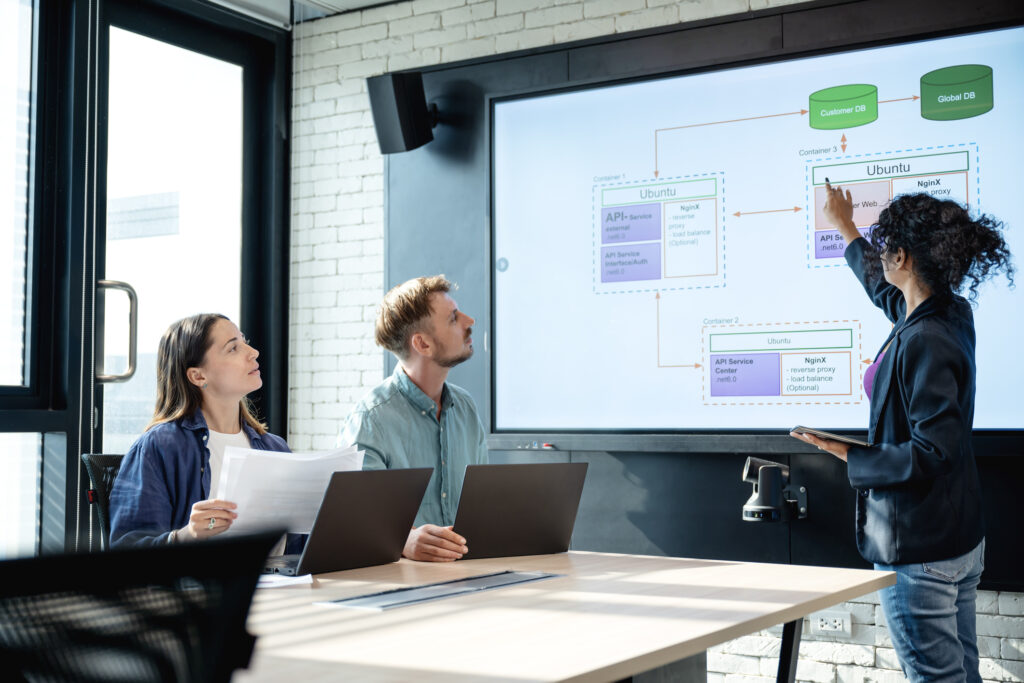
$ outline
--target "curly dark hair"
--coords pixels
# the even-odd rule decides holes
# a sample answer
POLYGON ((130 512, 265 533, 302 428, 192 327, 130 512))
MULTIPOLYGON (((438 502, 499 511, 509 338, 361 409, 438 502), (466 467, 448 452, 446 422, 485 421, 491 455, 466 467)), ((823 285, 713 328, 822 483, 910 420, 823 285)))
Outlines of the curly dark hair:
MULTIPOLYGON (((965 208, 953 201, 939 200, 927 193, 898 195, 880 214, 868 237, 873 252, 877 257, 893 254, 901 248, 912 257, 915 273, 941 303, 948 303, 967 281, 970 301, 975 303, 979 284, 1003 270, 1013 288, 1015 271, 1008 248, 1002 236, 1002 223, 987 215, 972 220, 965 208)), ((868 258, 869 276, 883 278, 880 258, 868 258)))

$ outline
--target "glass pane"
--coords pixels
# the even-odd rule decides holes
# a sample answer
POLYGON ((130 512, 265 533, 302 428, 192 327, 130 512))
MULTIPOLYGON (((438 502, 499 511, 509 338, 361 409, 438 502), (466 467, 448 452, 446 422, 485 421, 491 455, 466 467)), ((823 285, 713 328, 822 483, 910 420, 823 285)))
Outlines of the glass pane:
MULTIPOLYGON (((240 306, 242 153, 242 67, 120 29, 110 28, 110 42, 106 265, 104 278, 129 282, 136 290, 139 302, 138 368, 132 381, 107 385, 104 391, 103 451, 123 454, 149 421, 154 407, 156 352, 160 336, 172 321, 200 312, 220 312, 237 322, 240 306)), ((127 297, 119 291, 105 294, 103 373, 121 373, 128 363, 127 297)))
POLYGON ((35 555, 39 528, 41 489, 41 435, 33 433, 0 433, 0 451, 4 457, 4 475, 0 479, 0 518, 4 521, 0 527, 0 560, 35 555))
POLYGON ((29 197, 31 157, 30 148, 33 48, 33 2, 29 0, 0 2, 0 385, 25 385, 26 284, 28 276, 29 197))

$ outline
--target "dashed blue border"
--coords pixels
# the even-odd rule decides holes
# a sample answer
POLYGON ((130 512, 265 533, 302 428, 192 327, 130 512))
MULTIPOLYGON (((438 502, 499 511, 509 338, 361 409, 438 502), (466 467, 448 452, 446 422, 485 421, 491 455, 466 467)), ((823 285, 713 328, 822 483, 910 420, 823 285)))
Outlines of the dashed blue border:
POLYGON ((814 264, 813 248, 811 236, 814 232, 813 225, 813 204, 810 198, 812 186, 809 180, 809 170, 811 165, 824 161, 841 160, 883 156, 908 152, 915 152, 968 147, 973 146, 975 155, 975 169, 976 179, 975 184, 976 202, 971 203, 971 210, 980 209, 981 204, 980 155, 977 142, 927 146, 872 153, 824 157, 805 161, 805 209, 807 220, 807 269, 827 269, 841 267, 846 267, 845 259, 840 257, 836 259, 837 263, 821 264, 814 264))
POLYGON ((724 171, 696 174, 681 175, 666 177, 659 176, 650 180, 634 180, 600 184, 595 184, 592 189, 592 293, 599 295, 609 295, 676 291, 725 288, 726 284, 726 184, 724 171), (720 189, 718 196, 721 212, 721 254, 722 262, 721 283, 714 285, 697 285, 685 287, 650 287, 606 292, 598 291, 596 257, 598 246, 596 235, 600 230, 599 226, 600 222, 597 210, 596 194, 603 188, 630 185, 646 184, 652 181, 656 182, 709 177, 717 175, 720 179, 720 189))

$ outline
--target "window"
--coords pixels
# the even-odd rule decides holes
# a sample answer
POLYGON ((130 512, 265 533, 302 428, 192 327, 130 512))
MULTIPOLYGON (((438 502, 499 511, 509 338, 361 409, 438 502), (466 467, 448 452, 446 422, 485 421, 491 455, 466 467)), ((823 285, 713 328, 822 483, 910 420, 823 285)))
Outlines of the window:
POLYGON ((0 385, 24 386, 28 375, 25 337, 28 326, 28 282, 31 274, 29 266, 31 163, 30 143, 32 123, 33 81, 33 3, 29 0, 0 3, 0 385))
POLYGON ((0 560, 34 555, 38 533, 41 474, 41 435, 30 433, 0 433, 0 451, 4 459, 4 469, 2 493, 0 497, 0 519, 4 520, 0 534, 0 560))
POLYGON ((263 388, 252 397, 274 431, 283 432, 286 423, 288 211, 287 140, 289 34, 199 0, 108 0, 82 3, 0 0, 0 464, 5 470, 0 482, 0 558, 94 546, 98 518, 87 497, 88 479, 81 462, 82 453, 124 452, 148 421, 155 401, 155 343, 171 321, 202 310, 228 314, 258 343, 266 369, 263 388), (126 298, 105 280, 127 281, 138 291, 138 373, 123 382, 129 345, 126 298))
MULTIPOLYGON (((137 371, 130 381, 106 386, 103 396, 103 443, 105 452, 125 453, 152 417, 156 388, 156 355, 159 339, 171 322, 199 312, 220 312, 239 324, 241 292, 243 67, 117 27, 110 27, 107 180, 107 221, 105 278, 133 285, 139 299, 137 371)), ((127 365, 127 302, 122 294, 112 291, 105 296, 104 367, 106 373, 121 373, 127 365)))

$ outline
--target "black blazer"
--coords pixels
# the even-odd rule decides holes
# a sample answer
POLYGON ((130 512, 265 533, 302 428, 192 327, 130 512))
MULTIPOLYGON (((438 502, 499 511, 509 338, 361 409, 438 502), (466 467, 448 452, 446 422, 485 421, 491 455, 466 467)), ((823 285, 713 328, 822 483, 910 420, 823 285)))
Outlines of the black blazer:
POLYGON ((856 538, 859 551, 866 560, 881 564, 905 564, 949 559, 970 552, 984 536, 980 486, 971 442, 975 389, 975 334, 971 307, 963 297, 956 296, 944 307, 930 296, 907 317, 905 301, 900 290, 884 281, 868 282, 864 268, 866 240, 858 239, 848 245, 845 258, 872 300, 895 325, 883 347, 892 341, 877 370, 870 401, 869 447, 851 447, 847 455, 850 484, 857 490, 856 538))

